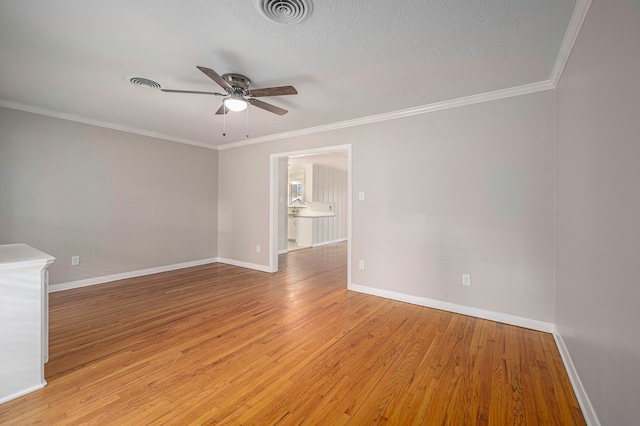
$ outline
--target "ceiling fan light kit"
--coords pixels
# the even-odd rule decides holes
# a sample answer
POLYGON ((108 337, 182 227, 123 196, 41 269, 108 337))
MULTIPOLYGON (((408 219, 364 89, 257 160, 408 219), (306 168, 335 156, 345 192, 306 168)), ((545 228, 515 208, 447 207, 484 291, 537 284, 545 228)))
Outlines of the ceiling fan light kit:
POLYGON ((237 93, 232 93, 230 97, 224 99, 223 102, 225 107, 234 112, 239 112, 245 110, 247 107, 247 101, 243 98, 241 94, 237 93))

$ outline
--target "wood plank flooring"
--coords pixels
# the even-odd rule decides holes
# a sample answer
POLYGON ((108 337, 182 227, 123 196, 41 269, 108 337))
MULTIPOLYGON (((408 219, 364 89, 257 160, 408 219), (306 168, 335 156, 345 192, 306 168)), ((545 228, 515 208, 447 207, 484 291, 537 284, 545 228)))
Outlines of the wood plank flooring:
POLYGON ((0 406, 0 424, 169 425, 253 424, 266 425, 320 424, 461 425, 585 425, 552 336, 535 331, 346 291, 346 243, 291 252, 280 257, 280 273, 270 274, 219 264, 213 264, 50 294, 50 360, 44 372, 49 386, 0 406))

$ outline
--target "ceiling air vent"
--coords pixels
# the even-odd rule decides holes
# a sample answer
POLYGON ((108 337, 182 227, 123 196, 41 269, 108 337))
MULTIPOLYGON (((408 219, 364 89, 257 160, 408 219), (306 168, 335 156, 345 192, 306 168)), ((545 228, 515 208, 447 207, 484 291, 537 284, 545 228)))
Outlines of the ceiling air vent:
POLYGON ((155 89, 159 89, 161 88, 160 84, 152 80, 140 77, 132 77, 128 80, 133 84, 139 86, 155 89))
POLYGON ((256 4, 261 13, 268 19, 274 22, 282 24, 296 24, 301 22, 311 14, 313 8, 311 0, 256 0, 256 4))

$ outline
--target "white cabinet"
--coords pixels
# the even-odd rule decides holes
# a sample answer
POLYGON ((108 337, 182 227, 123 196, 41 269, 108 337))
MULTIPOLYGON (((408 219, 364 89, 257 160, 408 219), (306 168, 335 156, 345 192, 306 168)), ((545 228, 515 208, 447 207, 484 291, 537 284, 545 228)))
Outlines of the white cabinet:
POLYGON ((310 217, 301 217, 299 216, 295 218, 296 222, 296 244, 300 246, 311 247, 313 243, 313 223, 314 219, 310 217))
POLYGON ((25 244, 0 245, 0 404, 45 386, 44 365, 48 357, 48 283, 46 267, 54 261, 53 257, 25 244))
POLYGON ((289 217, 288 215, 288 232, 287 234, 288 240, 294 240, 295 242, 296 236, 296 219, 295 217, 290 215, 289 217))
POLYGON ((299 216, 288 216, 288 239, 295 241, 297 245, 307 247, 312 246, 313 238, 313 219, 311 218, 299 216))

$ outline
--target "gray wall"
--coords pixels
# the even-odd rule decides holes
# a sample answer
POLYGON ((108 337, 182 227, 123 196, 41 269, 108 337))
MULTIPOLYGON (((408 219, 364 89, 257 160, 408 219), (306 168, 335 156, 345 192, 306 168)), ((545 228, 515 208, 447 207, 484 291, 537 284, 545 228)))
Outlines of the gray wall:
POLYGON ((595 0, 591 6, 557 90, 557 304, 556 323, 587 393, 603 425, 638 425, 638 402, 640 395, 640 311, 637 304, 640 299, 640 282, 638 278, 640 226, 640 120, 638 103, 640 99, 640 57, 638 44, 640 40, 640 2, 628 0, 595 0))
POLYGON ((0 244, 24 242, 58 258, 50 268, 50 283, 55 284, 217 257, 217 151, 147 137, 4 108, 0 108, 0 244), (81 255, 81 265, 70 267, 70 261, 72 255, 81 255))
POLYGON ((552 91, 539 93, 355 127, 219 151, 219 257, 268 266, 268 249, 256 254, 255 245, 268 246, 269 226, 269 154, 352 143, 353 214, 352 263, 365 260, 366 270, 352 269, 353 284, 455 303, 552 323, 555 319, 554 258, 554 163, 555 97, 552 91), (461 273, 472 274, 471 288, 461 286, 461 273), (365 202, 356 201, 359 190, 367 193, 365 202))

